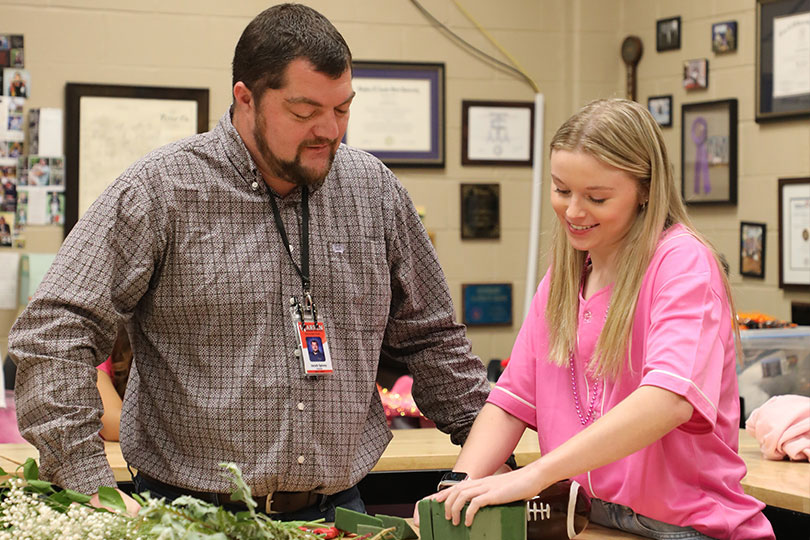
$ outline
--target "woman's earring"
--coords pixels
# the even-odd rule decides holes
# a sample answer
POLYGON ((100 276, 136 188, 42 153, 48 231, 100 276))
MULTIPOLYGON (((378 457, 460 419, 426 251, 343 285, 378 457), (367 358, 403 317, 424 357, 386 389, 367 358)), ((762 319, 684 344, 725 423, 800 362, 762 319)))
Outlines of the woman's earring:
POLYGON ((640 210, 643 211, 647 210, 648 200, 645 200, 640 206, 640 210))

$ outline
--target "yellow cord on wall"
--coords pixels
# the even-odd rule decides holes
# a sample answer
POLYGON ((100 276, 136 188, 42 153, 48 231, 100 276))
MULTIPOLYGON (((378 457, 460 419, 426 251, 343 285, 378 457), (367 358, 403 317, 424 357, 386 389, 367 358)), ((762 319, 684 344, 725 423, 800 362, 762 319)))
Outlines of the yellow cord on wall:
POLYGON ((522 67, 516 59, 494 39, 488 31, 480 25, 464 7, 460 4, 458 0, 453 0, 454 4, 499 51, 516 67, 532 87, 535 93, 539 93, 539 87, 535 82, 522 67))

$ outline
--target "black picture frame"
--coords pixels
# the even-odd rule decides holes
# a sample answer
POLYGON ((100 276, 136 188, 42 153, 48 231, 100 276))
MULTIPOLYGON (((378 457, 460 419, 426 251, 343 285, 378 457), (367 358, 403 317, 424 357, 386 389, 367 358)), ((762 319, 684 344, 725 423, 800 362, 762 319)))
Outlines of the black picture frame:
POLYGON ((462 284, 462 322, 468 326, 513 326, 513 288, 511 283, 475 283, 473 284, 462 284))
POLYGON ((778 183, 778 232, 779 254, 779 288, 810 292, 810 220, 806 219, 810 212, 810 177, 805 178, 779 178, 778 183))
POLYGON ((681 110, 681 192, 684 202, 689 205, 714 204, 737 205, 738 139, 738 102, 735 98, 715 101, 683 104, 681 110))
POLYGON ((764 279, 765 275, 766 253, 766 223, 740 221, 740 244, 739 267, 740 275, 745 276, 764 279))
POLYGON ((464 183, 460 185, 461 239, 500 239, 500 185, 496 183, 464 183))
MULTIPOLYGON (((755 122, 765 122, 810 117, 810 91, 799 84, 797 88, 790 84, 793 77, 801 79, 810 75, 803 70, 810 70, 802 52, 788 50, 775 65, 776 36, 784 36, 786 32, 775 32, 775 25, 790 26, 791 18, 802 17, 802 23, 793 26, 793 31, 801 32, 806 31, 810 23, 805 22, 806 16, 810 11, 810 0, 756 0, 756 86, 755 99, 756 105, 755 122), (802 69, 801 77, 796 77, 795 69, 802 69), (796 62, 791 61, 792 56, 796 56, 796 62)), ((785 43, 791 42, 786 38, 782 37, 785 43)))
POLYGON ((649 96, 647 102, 647 108, 660 127, 672 127, 673 105, 673 95, 669 95, 649 96))
POLYGON ((736 51, 738 42, 737 21, 725 21, 712 24, 712 34, 711 36, 712 50, 715 54, 724 54, 736 51))
POLYGON ((446 159, 445 136, 445 63, 388 62, 384 61, 353 61, 353 88, 357 94, 352 104, 349 125, 343 140, 346 144, 365 150, 379 158, 389 167, 411 167, 444 168, 446 159))
POLYGON ((686 91, 699 90, 707 89, 709 85, 709 61, 705 58, 685 60, 683 63, 683 77, 682 81, 683 87, 686 91))
POLYGON ((534 133, 535 119, 533 102, 462 100, 462 152, 461 159, 462 165, 507 166, 532 166, 534 150, 534 133))
POLYGON ((656 50, 660 52, 672 50, 679 50, 681 47, 681 16, 673 17, 656 20, 656 50))
MULTIPOLYGON (((82 141, 82 118, 91 113, 97 104, 111 100, 124 100, 136 107, 140 104, 151 108, 165 104, 167 111, 175 111, 178 103, 187 102, 184 109, 193 110, 196 117, 179 119, 187 129, 183 136, 204 132, 208 129, 209 109, 209 90, 204 88, 161 87, 76 83, 67 83, 65 89, 66 122, 65 127, 65 155, 66 159, 65 178, 65 214, 64 235, 67 236, 80 217, 80 198, 84 188, 80 166, 87 153, 93 153, 88 147, 92 141, 82 141)), ((132 145, 111 143, 114 137, 131 135, 137 139, 139 133, 126 133, 127 122, 121 108, 105 106, 105 111, 115 108, 117 112, 110 113, 105 118, 106 125, 114 127, 95 137, 106 140, 102 159, 120 161, 129 164, 143 156, 134 152, 132 145)), ((135 117, 135 122, 142 130, 149 119, 146 115, 135 117)), ((116 177, 104 178, 93 180, 108 185, 116 177)), ((88 201, 81 201, 83 207, 88 201)))

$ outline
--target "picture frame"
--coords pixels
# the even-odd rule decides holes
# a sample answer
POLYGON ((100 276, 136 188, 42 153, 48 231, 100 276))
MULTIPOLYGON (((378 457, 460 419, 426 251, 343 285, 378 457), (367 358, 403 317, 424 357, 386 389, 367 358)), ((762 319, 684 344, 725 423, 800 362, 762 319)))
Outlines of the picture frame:
POLYGON ((649 96, 647 102, 647 107, 653 117, 660 127, 672 127, 673 95, 661 95, 659 96, 649 96))
POLYGON ((765 274, 766 234, 766 224, 753 222, 742 221, 740 224, 740 258, 739 262, 740 274, 744 276, 759 278, 764 280, 765 274))
POLYGON ((379 158, 389 167, 422 167, 441 168, 445 166, 445 63, 384 62, 380 61, 354 61, 353 66, 353 85, 356 95, 352 103, 350 120, 343 142, 369 152, 379 158))
POLYGON ((679 50, 681 47, 681 16, 669 17, 671 18, 660 19, 656 21, 656 51, 661 52, 671 50, 679 50))
POLYGON ((461 159, 462 165, 511 166, 532 166, 533 160, 534 132, 534 102, 462 100, 462 150, 461 159))
POLYGON ((712 24, 712 37, 711 35, 712 51, 716 54, 723 54, 735 51, 737 50, 738 33, 737 32, 737 21, 726 21, 712 24))
POLYGON ((778 183, 778 199, 779 287, 786 289, 790 288, 805 291, 810 291, 810 177, 806 178, 779 178, 778 183))
POLYGON ((135 161, 153 149, 181 138, 208 130, 209 106, 209 89, 198 88, 160 87, 98 84, 67 83, 65 90, 65 155, 66 159, 65 178, 66 192, 64 233, 66 237, 77 221, 102 191, 135 161))
POLYGON ((683 88, 688 91, 708 88, 709 80, 709 64, 708 59, 703 58, 701 59, 684 60, 683 65, 683 88))
POLYGON ((737 183, 738 135, 737 131, 738 111, 738 103, 736 99, 683 104, 681 110, 681 191, 684 202, 689 205, 710 204, 722 204, 737 205, 737 183))
POLYGON ((472 284, 462 284, 462 322, 468 326, 511 326, 513 322, 513 288, 511 283, 476 283, 472 284))
POLYGON ((810 65, 806 58, 806 36, 810 29, 810 0, 756 0, 756 85, 755 100, 756 104, 755 121, 762 122, 786 120, 810 116, 810 65))
POLYGON ((496 183, 480 183, 468 184, 460 184, 461 224, 461 239, 500 239, 500 185, 496 183))

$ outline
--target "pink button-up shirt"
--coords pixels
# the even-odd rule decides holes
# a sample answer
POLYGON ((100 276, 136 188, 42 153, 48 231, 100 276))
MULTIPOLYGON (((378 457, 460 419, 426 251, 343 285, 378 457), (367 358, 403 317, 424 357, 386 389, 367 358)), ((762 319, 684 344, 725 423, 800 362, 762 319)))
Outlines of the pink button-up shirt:
MULTIPOLYGON (((720 272, 708 248, 678 224, 665 233, 643 279, 633 325, 629 364, 617 380, 599 380, 593 418, 603 415, 640 386, 653 385, 684 396, 694 408, 693 418, 656 442, 627 457, 575 478, 593 497, 630 507, 641 515, 679 526, 690 526, 711 537, 740 539, 775 538, 770 524, 761 512, 763 504, 744 493, 739 483, 747 471, 738 453, 739 407, 731 313, 720 272)), ((548 272, 540 285, 511 354, 509 365, 488 400, 537 430, 541 452, 546 454, 585 428, 575 408, 570 367, 559 367, 547 361, 548 337, 544 315, 548 296, 550 276, 548 272)), ((579 301, 578 348, 573 357, 582 416, 587 416, 595 380, 584 376, 586 364, 592 355, 609 306, 611 286, 579 301)))

